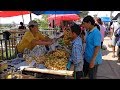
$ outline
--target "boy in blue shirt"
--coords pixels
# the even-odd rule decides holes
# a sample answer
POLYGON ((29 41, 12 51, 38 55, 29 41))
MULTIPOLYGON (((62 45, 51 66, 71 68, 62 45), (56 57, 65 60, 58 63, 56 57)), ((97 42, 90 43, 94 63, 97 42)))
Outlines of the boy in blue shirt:
POLYGON ((75 24, 69 28, 71 28, 71 35, 73 40, 72 41, 72 49, 71 53, 67 67, 67 69, 71 68, 68 66, 72 63, 74 66, 74 77, 77 79, 79 79, 83 77, 83 71, 82 73, 83 69, 83 52, 82 41, 79 35, 80 35, 80 30, 81 30, 79 25, 75 24))

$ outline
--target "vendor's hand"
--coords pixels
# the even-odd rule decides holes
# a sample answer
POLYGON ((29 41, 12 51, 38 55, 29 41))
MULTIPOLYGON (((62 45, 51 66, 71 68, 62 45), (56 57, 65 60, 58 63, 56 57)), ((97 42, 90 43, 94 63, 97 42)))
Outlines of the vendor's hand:
POLYGON ((95 63, 92 59, 89 65, 89 68, 93 68, 95 64, 95 63))

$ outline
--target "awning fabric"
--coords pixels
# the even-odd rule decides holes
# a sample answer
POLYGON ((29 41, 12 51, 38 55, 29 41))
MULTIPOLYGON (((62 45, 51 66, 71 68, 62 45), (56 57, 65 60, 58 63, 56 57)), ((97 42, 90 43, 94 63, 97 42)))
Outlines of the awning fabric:
POLYGON ((61 14, 59 15, 52 15, 48 17, 48 20, 79 20, 81 18, 76 14, 61 14))
POLYGON ((0 11, 0 17, 9 17, 22 15, 29 14, 31 12, 27 11, 0 11))
POLYGON ((120 13, 119 13, 111 20, 117 20, 118 17, 120 17, 120 13))
POLYGON ((104 22, 111 22, 111 21, 110 17, 101 17, 101 20, 104 22))
POLYGON ((79 20, 80 20, 80 17, 76 14, 59 14, 55 15, 51 15, 47 18, 50 23, 53 24, 53 20, 55 25, 56 26, 60 26, 62 20, 63 21, 71 21, 76 20, 74 21, 79 20))
POLYGON ((79 14, 81 12, 79 11, 30 11, 33 13, 37 15, 46 14, 79 14))

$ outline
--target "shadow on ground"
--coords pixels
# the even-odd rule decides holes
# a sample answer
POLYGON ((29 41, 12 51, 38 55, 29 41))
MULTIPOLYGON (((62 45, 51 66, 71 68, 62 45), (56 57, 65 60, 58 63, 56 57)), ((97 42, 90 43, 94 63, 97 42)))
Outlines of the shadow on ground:
POLYGON ((97 79, 120 79, 120 65, 117 64, 117 61, 107 60, 103 60, 103 62, 100 66, 99 64, 97 75, 97 79))
POLYGON ((103 56, 107 55, 111 52, 113 51, 110 51, 106 49, 107 50, 102 50, 102 56, 103 56))

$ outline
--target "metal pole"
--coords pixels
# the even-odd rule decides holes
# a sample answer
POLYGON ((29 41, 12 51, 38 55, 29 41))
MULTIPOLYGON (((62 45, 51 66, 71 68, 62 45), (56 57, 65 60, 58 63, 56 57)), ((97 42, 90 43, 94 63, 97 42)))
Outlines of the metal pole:
POLYGON ((6 59, 8 59, 8 51, 7 44, 7 40, 5 38, 5 47, 6 55, 6 59))
POLYGON ((30 11, 30 22, 32 19, 32 15, 30 11))
MULTIPOLYGON (((56 25, 56 10, 55 12, 55 23, 56 25)), ((55 26, 55 27, 56 27, 57 26, 55 26)))
POLYGON ((56 23, 56 10, 55 13, 55 21, 54 25, 55 23, 55 30, 56 28, 55 32, 56 30, 55 34, 55 36, 57 32, 56 23))
POLYGON ((24 20, 23 13, 22 14, 23 23, 24 25, 24 20))

